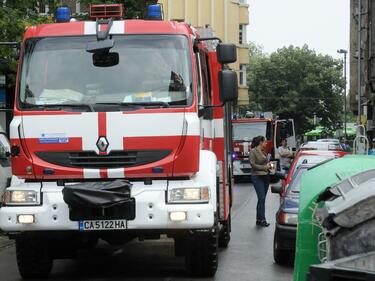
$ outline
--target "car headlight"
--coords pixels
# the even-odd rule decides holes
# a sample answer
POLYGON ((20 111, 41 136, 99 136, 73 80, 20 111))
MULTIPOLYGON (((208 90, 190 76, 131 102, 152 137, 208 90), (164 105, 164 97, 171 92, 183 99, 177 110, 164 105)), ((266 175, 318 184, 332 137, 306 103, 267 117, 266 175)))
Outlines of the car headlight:
POLYGON ((280 224, 291 225, 297 225, 298 221, 298 214, 296 214, 280 212, 279 215, 279 222, 280 224))
POLYGON ((9 190, 4 193, 3 198, 3 204, 6 205, 39 205, 39 199, 38 192, 33 190, 9 190))
POLYGON ((176 188, 169 190, 168 197, 168 202, 171 203, 201 203, 208 202, 210 198, 210 196, 209 187, 197 187, 195 188, 176 188))

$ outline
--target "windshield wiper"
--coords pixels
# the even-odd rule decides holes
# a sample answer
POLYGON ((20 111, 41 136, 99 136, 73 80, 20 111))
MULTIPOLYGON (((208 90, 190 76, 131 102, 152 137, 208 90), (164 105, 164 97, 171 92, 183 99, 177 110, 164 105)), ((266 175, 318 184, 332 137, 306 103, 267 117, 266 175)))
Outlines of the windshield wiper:
POLYGON ((94 112, 95 111, 92 105, 91 104, 81 103, 75 103, 73 104, 43 104, 39 105, 29 104, 23 104, 27 107, 30 108, 34 108, 44 110, 52 110, 50 111, 57 110, 59 111, 66 107, 76 108, 80 108, 84 107, 88 108, 90 112, 94 112))
POLYGON ((318 164, 313 165, 313 166, 308 168, 307 170, 311 170, 316 168, 333 160, 337 158, 331 158, 329 159, 328 159, 318 163, 318 164))
POLYGON ((169 108, 170 106, 167 102, 157 101, 155 102, 130 102, 112 103, 97 103, 95 104, 102 105, 110 105, 127 106, 137 106, 154 107, 160 107, 169 108))

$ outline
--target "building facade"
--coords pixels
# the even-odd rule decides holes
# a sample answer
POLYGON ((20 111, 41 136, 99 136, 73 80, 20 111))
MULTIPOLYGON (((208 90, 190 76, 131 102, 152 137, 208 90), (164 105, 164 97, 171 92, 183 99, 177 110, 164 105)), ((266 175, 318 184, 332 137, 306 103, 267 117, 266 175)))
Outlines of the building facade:
POLYGON ((216 36, 220 37, 224 42, 237 44, 238 58, 236 63, 231 65, 231 68, 237 72, 239 79, 239 95, 238 106, 245 106, 249 104, 248 88, 246 71, 249 60, 249 50, 246 35, 249 22, 249 6, 246 0, 158 0, 163 6, 165 19, 172 20, 183 21, 191 24, 197 27, 203 27, 210 26, 216 36))
POLYGON ((350 102, 352 111, 356 114, 358 114, 358 98, 360 95, 360 107, 362 118, 361 117, 362 122, 366 127, 369 134, 372 138, 375 137, 375 52, 375 2, 372 0, 351 0, 351 17, 350 40, 350 102), (360 31, 361 39, 359 43, 359 11, 361 11, 360 31), (359 66, 359 58, 360 60, 360 71, 358 74, 359 66), (359 56, 359 45, 361 52, 361 56, 359 56), (359 4, 361 4, 361 9, 359 8, 359 4))

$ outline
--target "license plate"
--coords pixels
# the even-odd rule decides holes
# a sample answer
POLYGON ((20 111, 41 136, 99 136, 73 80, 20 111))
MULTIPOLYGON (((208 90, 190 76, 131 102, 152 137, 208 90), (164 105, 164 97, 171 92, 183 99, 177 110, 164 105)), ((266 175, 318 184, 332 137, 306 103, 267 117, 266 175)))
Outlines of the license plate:
POLYGON ((79 224, 79 230, 82 231, 89 231, 108 230, 120 230, 127 229, 127 224, 126 220, 89 220, 87 221, 80 221, 79 224))

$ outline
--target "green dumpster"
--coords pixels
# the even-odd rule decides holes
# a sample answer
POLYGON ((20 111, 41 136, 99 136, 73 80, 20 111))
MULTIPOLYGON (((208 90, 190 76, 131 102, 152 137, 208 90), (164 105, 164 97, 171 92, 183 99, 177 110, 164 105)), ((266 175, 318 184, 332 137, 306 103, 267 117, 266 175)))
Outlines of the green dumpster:
POLYGON ((342 179, 366 170, 375 169, 375 157, 367 156, 350 155, 327 162, 312 169, 302 175, 301 185, 300 200, 299 217, 296 247, 296 255, 294 271, 294 281, 305 281, 310 265, 321 263, 318 254, 319 237, 321 230, 319 225, 313 218, 313 212, 317 206, 316 201, 317 197, 328 187, 338 182, 342 179))

